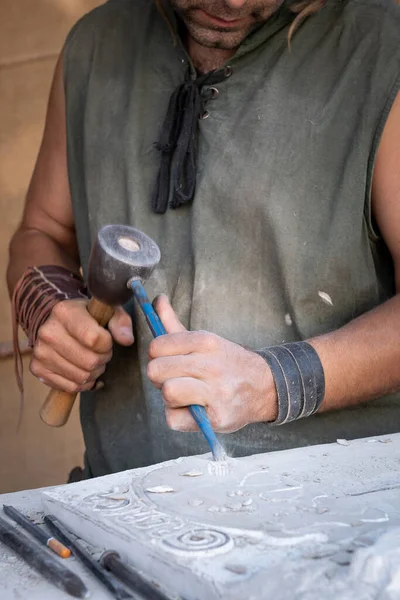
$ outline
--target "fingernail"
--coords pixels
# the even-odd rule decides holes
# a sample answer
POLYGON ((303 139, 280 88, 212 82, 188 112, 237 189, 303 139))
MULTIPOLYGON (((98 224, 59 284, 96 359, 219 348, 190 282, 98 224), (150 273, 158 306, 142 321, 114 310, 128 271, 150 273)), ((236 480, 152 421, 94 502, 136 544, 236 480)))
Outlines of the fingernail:
POLYGON ((154 298, 153 303, 152 301, 153 308, 157 308, 156 307, 161 299, 163 299, 169 303, 169 299, 167 295, 165 294, 160 294, 154 298))
POLYGON ((184 431, 184 427, 182 425, 174 423, 175 424, 169 425, 169 428, 173 431, 177 431, 182 432, 184 431))
POLYGON ((125 338, 133 341, 133 335, 131 329, 128 327, 121 327, 119 330, 120 335, 125 338))

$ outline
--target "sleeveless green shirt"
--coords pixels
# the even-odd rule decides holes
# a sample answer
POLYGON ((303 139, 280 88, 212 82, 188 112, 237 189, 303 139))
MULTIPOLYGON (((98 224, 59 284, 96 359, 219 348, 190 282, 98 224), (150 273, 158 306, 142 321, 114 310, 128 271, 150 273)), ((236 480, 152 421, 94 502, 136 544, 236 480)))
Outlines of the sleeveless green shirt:
MULTIPOLYGON (((150 200, 161 158, 155 148, 171 94, 193 68, 181 44, 174 44, 169 28, 151 0, 112 0, 85 16, 72 30, 65 45, 64 62, 69 176, 82 266, 86 274, 91 245, 98 229, 108 223, 127 223, 142 230, 158 242, 163 256, 159 267, 146 285, 150 297, 166 292, 186 328, 207 330, 256 350, 269 345, 308 338, 340 327, 394 294, 392 261, 371 217, 370 196, 374 160, 381 133, 400 84, 400 9, 390 0, 330 0, 318 14, 306 20, 294 36, 290 53, 286 41, 293 16, 285 4, 270 20, 246 39, 229 63, 217 97, 208 102, 209 118, 199 121, 197 188, 193 203, 162 215, 151 212, 150 200)), ((117 347, 105 375, 105 389, 81 395, 81 418, 85 441, 88 473, 96 476, 209 450, 199 433, 171 432, 166 425, 162 397, 146 377, 147 351, 151 333, 131 302, 127 307, 134 319, 136 342, 132 349, 117 347)), ((396 431, 400 429, 399 396, 391 396, 351 409, 322 414, 277 428, 261 423, 221 437, 229 454, 235 456, 396 431)))

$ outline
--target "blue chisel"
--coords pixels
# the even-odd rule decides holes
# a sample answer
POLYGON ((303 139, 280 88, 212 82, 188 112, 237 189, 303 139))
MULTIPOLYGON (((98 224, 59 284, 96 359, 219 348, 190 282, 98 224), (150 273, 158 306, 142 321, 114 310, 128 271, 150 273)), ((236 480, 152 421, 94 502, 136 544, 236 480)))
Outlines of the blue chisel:
MULTIPOLYGON (((137 302, 142 310, 151 331, 155 338, 167 333, 156 312, 153 307, 141 282, 137 279, 129 280, 129 285, 137 302)), ((188 407, 192 416, 208 443, 215 461, 222 461, 226 460, 226 454, 222 446, 218 440, 213 430, 204 407, 197 405, 189 405, 188 407)))

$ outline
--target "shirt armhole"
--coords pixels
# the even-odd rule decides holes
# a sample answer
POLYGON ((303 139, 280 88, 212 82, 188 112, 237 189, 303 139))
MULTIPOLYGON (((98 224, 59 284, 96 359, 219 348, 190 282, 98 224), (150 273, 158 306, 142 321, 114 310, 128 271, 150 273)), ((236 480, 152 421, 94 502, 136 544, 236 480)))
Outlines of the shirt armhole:
POLYGON ((381 239, 381 235, 372 215, 372 184, 376 158, 380 142, 388 117, 398 93, 400 90, 400 74, 391 89, 390 93, 378 122, 378 125, 374 137, 368 164, 367 173, 367 180, 364 213, 364 217, 367 224, 369 236, 372 242, 377 242, 381 239))

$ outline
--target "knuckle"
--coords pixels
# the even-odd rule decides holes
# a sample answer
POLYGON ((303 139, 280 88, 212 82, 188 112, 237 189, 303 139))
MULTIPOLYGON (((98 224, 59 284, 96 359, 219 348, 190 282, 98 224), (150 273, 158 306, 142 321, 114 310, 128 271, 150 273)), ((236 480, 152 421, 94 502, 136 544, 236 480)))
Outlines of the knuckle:
POLYGON ((97 380, 105 371, 106 368, 107 367, 103 366, 90 372, 88 374, 85 381, 82 383, 86 384, 90 381, 92 382, 97 380))
POLYGON ((93 372, 103 373, 105 370, 107 366, 107 363, 105 363, 100 359, 98 359, 97 364, 92 371, 93 372))
POLYGON ((220 394, 219 396, 221 400, 227 402, 225 403, 232 402, 232 389, 231 385, 227 382, 224 382, 219 385, 220 394))
POLYGON ((223 376, 223 367, 218 357, 214 359, 206 356, 205 358, 199 366, 202 376, 207 378, 213 380, 214 385, 219 385, 223 376))
POLYGON ((113 355, 112 351, 106 355, 102 354, 93 354, 88 356, 84 364, 85 364, 84 368, 89 371, 93 371, 102 369, 103 373, 113 355))
POLYGON ((219 413, 214 413, 212 421, 214 430, 217 431, 224 431, 225 421, 223 418, 219 413))
POLYGON ((54 339, 54 337, 53 330, 49 322, 48 321, 43 325, 41 326, 38 332, 38 340, 47 344, 51 345, 54 339))
POLYGON ((68 308, 67 301, 59 301, 53 308, 51 312, 52 315, 58 319, 62 319, 67 313, 68 315, 68 308))
POLYGON ((221 337, 216 334, 212 333, 208 333, 207 338, 207 343, 210 350, 220 350, 223 344, 223 341, 221 337))
POLYGON ((38 361, 34 358, 33 358, 30 363, 30 371, 34 377, 39 377, 41 373, 40 365, 38 361))
POLYGON ((102 363, 101 360, 101 356, 97 355, 96 355, 88 357, 88 358, 85 362, 86 369, 91 373, 100 367, 102 363))
POLYGON ((149 362, 147 368, 147 372, 148 378, 152 381, 157 381, 158 375, 159 370, 155 361, 154 360, 149 362))
POLYGON ((86 385, 91 376, 91 373, 83 371, 77 375, 77 383, 79 383, 81 385, 86 385))
POLYGON ((39 340, 35 345, 33 349, 33 356, 36 360, 41 361, 43 361, 46 355, 46 351, 44 346, 43 345, 39 340))
POLYGON ((216 334, 205 331, 199 331, 195 333, 199 334, 198 335, 199 345, 203 350, 208 352, 217 350, 219 347, 220 338, 216 334))
POLYGON ((158 344, 156 339, 155 339, 151 341, 148 348, 148 352, 150 357, 155 357, 157 354, 157 348, 158 344))
POLYGON ((76 394, 80 392, 82 388, 82 384, 76 381, 69 381, 66 387, 67 388, 66 390, 67 392, 72 394, 76 394))
POLYGON ((171 380, 167 380, 162 386, 162 395, 166 403, 167 404, 173 406, 176 404, 176 387, 173 381, 171 380))
POLYGON ((95 328, 86 328, 82 333, 82 340, 86 347, 93 348, 97 345, 100 336, 99 331, 95 328))
POLYGON ((99 354, 96 358, 91 364, 89 370, 98 369, 105 369, 107 365, 110 361, 113 355, 112 351, 106 355, 101 355, 99 354))

